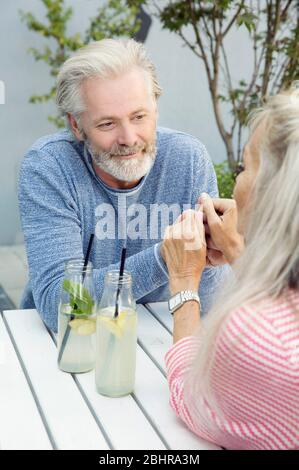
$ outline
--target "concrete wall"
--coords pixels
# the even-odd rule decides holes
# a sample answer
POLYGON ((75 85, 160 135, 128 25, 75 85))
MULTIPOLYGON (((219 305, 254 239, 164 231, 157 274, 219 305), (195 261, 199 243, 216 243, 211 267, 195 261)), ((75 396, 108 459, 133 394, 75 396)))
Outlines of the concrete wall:
MULTIPOLYGON (((38 137, 55 131, 54 126, 48 122, 47 115, 55 112, 54 104, 29 104, 28 100, 31 95, 46 92, 50 89, 52 82, 46 65, 36 61, 27 51, 29 47, 40 47, 43 43, 43 39, 35 33, 29 31, 18 15, 18 10, 31 11, 40 18, 44 19, 44 8, 41 0, 14 0, 10 2, 0 1, 0 174, 0 245, 18 243, 22 241, 17 204, 16 189, 19 164, 25 152, 38 137), (1 104, 1 95, 5 84, 5 103, 1 104)), ((180 129, 199 137, 206 145, 214 161, 222 161, 225 157, 224 148, 215 125, 203 67, 189 49, 183 47, 180 39, 166 31, 161 30, 160 24, 154 20, 146 42, 149 51, 157 67, 158 74, 164 93, 160 100, 159 109, 159 125, 180 129)), ((70 27, 71 32, 84 31, 88 23, 88 19, 96 11, 100 0, 67 0, 75 8, 75 14, 70 27)), ((231 37, 230 59, 236 73, 243 69, 246 76, 248 54, 246 46, 246 37, 238 38, 238 48, 235 47, 235 38, 231 37)))

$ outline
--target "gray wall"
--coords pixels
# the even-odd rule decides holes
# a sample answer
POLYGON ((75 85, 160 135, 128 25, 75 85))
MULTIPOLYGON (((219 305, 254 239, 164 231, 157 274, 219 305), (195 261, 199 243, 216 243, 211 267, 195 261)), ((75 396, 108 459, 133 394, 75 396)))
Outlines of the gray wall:
MULTIPOLYGON (((22 241, 22 237, 19 219, 16 192, 18 169, 24 153, 38 137, 55 131, 54 126, 48 122, 47 115, 56 111, 53 104, 29 104, 28 99, 31 95, 46 92, 50 89, 52 82, 46 65, 40 62, 35 62, 33 57, 27 51, 29 47, 40 47, 43 43, 43 39, 35 33, 29 31, 18 15, 20 9, 29 10, 42 19, 44 15, 44 8, 41 0, 14 0, 10 2, 0 0, 1 5, 0 28, 0 79, 5 85, 5 103, 0 105, 0 245, 18 243, 22 241)), ((149 52, 157 67, 158 75, 164 91, 159 104, 159 121, 160 125, 179 129, 199 137, 206 145, 214 161, 222 161, 225 157, 224 148, 215 125, 204 70, 196 57, 186 48, 182 47, 181 41, 173 34, 163 30, 155 19, 146 42, 149 52)), ((95 12, 100 0, 67 0, 74 7, 75 13, 71 26, 71 32, 84 31, 88 22, 88 18, 95 12)), ((238 48, 234 47, 235 40, 232 36, 230 59, 236 71, 243 69, 245 74, 247 66, 246 38, 241 42, 238 38, 238 48)))

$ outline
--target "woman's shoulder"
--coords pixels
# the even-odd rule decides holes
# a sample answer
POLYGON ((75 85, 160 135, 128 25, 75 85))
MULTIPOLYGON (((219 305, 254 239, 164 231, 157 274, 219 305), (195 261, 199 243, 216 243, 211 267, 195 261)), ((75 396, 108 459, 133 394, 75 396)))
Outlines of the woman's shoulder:
POLYGON ((240 342, 255 341, 259 343, 267 343, 278 348, 282 346, 288 348, 299 347, 299 292, 288 289, 282 293, 279 297, 267 297, 259 301, 245 303, 230 313, 223 324, 220 333, 222 339, 240 342))
POLYGON ((287 322, 288 317, 299 318, 299 292, 291 289, 287 289, 279 296, 275 297, 267 296, 260 300, 246 302, 241 305, 232 312, 229 318, 238 316, 246 318, 256 317, 257 315, 265 317, 269 321, 274 322, 277 320, 281 321, 284 317, 287 322))

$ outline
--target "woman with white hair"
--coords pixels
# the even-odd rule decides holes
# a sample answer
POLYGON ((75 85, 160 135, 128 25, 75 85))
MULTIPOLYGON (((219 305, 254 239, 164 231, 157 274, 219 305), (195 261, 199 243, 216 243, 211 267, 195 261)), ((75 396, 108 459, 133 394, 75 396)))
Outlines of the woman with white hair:
POLYGON ((178 416, 199 436, 226 448, 235 449, 299 449, 299 89, 295 87, 269 99, 263 108, 256 111, 251 122, 251 135, 244 151, 244 169, 237 178, 233 200, 212 199, 206 194, 199 199, 207 228, 207 247, 201 212, 188 211, 175 224, 167 229, 162 247, 162 254, 168 266, 172 295, 185 290, 196 291, 207 258, 212 265, 227 261, 232 265, 233 274, 207 317, 200 322, 200 306, 196 299, 182 303, 174 312, 174 344, 166 356, 171 404, 178 416))

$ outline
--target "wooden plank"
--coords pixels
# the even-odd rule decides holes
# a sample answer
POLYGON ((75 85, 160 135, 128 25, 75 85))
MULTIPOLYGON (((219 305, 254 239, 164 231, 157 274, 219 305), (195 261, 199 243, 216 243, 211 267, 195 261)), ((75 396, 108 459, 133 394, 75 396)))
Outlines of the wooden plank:
POLYGON ((101 422, 114 450, 162 450, 166 448, 138 405, 131 395, 118 398, 110 398, 98 394, 95 388, 95 384, 94 371, 87 374, 77 374, 76 379, 82 388, 94 411, 98 418, 101 422))
MULTIPOLYGON (((75 380, 86 397, 99 421, 101 422, 112 448, 116 450, 165 450, 165 446, 152 426, 134 399, 131 395, 117 398, 111 398, 100 395, 96 390, 94 370, 88 373, 75 375, 75 380)), ((55 342, 58 335, 53 335, 55 342)))
POLYGON ((217 446, 201 439, 190 431, 181 420, 177 419, 174 412, 171 408, 169 402, 169 393, 167 381, 157 367, 142 349, 137 348, 137 360, 136 383, 134 395, 146 414, 149 416, 168 449, 185 450, 215 450, 220 448, 217 446))
POLYGON ((137 305, 138 319, 138 339, 141 346, 160 368, 165 372, 165 364, 164 359, 165 355, 172 345, 172 336, 165 328, 151 313, 148 309, 141 305, 137 305))
MULTIPOLYGON (((5 313, 22 354, 25 366, 29 369, 33 387, 41 405, 49 428, 55 437, 57 448, 95 448, 82 446, 83 434, 90 434, 90 426, 84 424, 80 407, 84 405, 82 395, 76 403, 76 393, 81 393, 70 375, 63 373, 56 368, 56 348, 40 319, 35 311, 13 311, 5 313), (74 442, 75 437, 71 435, 73 426, 75 434, 81 437, 79 444, 74 442), (61 378, 68 379, 66 384, 61 382, 61 378), (43 362, 38 359, 41 350, 43 362), (62 422, 61 430, 57 419, 62 422), (71 438, 65 443, 67 435, 71 438), (42 376, 44 384, 40 384, 42 376)), ((163 442, 167 449, 195 450, 200 449, 217 449, 217 447, 200 439, 191 432, 175 415, 169 404, 169 395, 167 382, 161 371, 143 349, 137 347, 137 364, 135 392, 132 397, 125 397, 128 403, 129 399, 136 401, 142 412, 139 418, 143 421, 143 412, 160 438, 159 443, 163 442)), ((127 444, 131 445, 131 439, 126 436, 122 439, 121 434, 132 431, 130 416, 127 412, 124 420, 123 417, 117 434, 117 426, 120 422, 119 414, 124 402, 122 399, 112 399, 106 398, 100 403, 101 395, 94 395, 92 373, 76 376, 76 381, 82 389, 82 393, 87 396, 92 411, 101 422, 105 429, 105 434, 109 433, 108 440, 113 437, 115 448, 125 449, 127 444), (103 406, 107 407, 107 411, 103 412, 103 406), (114 405, 115 413, 111 412, 114 405)), ((148 317, 140 315, 139 324, 139 338, 144 327, 143 318, 149 321, 148 317)))
POLYGON ((2 450, 51 450, 52 446, 29 386, 26 379, 14 348, 1 316, 0 317, 0 444, 2 450))
POLYGON ((171 334, 173 330, 173 318, 171 314, 168 309, 168 306, 167 302, 156 302, 154 303, 150 303, 145 305, 145 307, 149 309, 154 315, 165 327, 171 334))
POLYGON ((17 310, 4 312, 5 318, 14 337, 16 344, 42 411, 56 448, 61 449, 68 449, 107 450, 109 447, 102 433, 71 375, 60 371, 57 366, 57 351, 54 343, 42 322, 36 310, 17 310))
MULTIPOLYGON (((219 447, 201 439, 193 434, 181 421, 177 419, 169 404, 169 391, 167 382, 161 373, 165 374, 165 365, 164 358, 166 353, 172 344, 172 336, 150 312, 143 305, 138 305, 138 340, 144 351, 138 351, 138 357, 137 380, 135 393, 138 400, 148 414, 152 417, 154 424, 161 434, 170 449, 192 450, 193 449, 219 449, 219 447), (147 386, 141 379, 143 371, 147 386)), ((165 313, 165 309, 162 315, 157 310, 157 315, 161 317, 165 313)), ((161 303, 165 308, 165 303, 161 303)))

